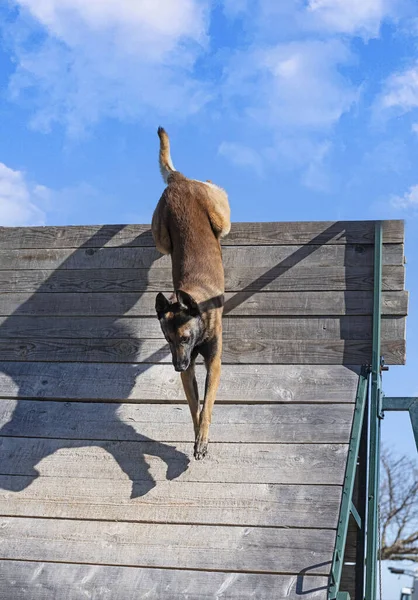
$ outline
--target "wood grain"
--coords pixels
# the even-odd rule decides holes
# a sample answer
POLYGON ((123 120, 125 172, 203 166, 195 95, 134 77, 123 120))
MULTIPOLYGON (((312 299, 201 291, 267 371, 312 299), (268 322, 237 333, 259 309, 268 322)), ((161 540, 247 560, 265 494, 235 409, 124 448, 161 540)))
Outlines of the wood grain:
MULTIPOLYGON (((151 364, 162 363, 171 364, 172 360, 168 345, 165 340, 119 339, 44 339, 32 338, 30 339, 0 339, 0 361, 24 361, 75 362, 151 364)), ((225 339, 223 343, 223 356, 222 361, 224 365, 241 364, 284 364, 289 365, 312 364, 324 365, 363 364, 371 361, 372 353, 372 340, 364 341, 342 340, 320 340, 314 339, 298 340, 244 339, 238 334, 235 339, 225 339)), ((406 356, 405 340, 383 342, 381 350, 387 365, 398 365, 405 364, 406 356)), ((203 363, 202 357, 198 357, 197 363, 203 363)))
MULTIPOLYGON (((156 292, 172 288, 171 269, 162 268, 153 270, 141 269, 123 269, 59 270, 56 271, 38 270, 0 271, 0 292, 6 293, 27 292, 58 293, 68 292, 77 293, 102 292, 138 292, 151 291, 156 292)), ((246 267, 229 268, 225 269, 225 288, 226 292, 292 291, 369 291, 373 290, 373 268, 365 266, 344 268, 340 267, 326 266, 313 268, 297 264, 293 268, 277 266, 270 269, 246 267)), ((404 266, 383 266, 383 274, 382 289, 386 291, 401 291, 404 287, 404 266)))
POLYGON ((306 486, 262 484, 235 484, 161 481, 145 495, 131 499, 131 481, 111 481, 90 477, 81 483, 79 478, 47 477, 34 478, 0 475, 0 515, 5 516, 36 517, 161 523, 188 523, 220 525, 320 528, 336 528, 342 490, 337 486, 306 486))
POLYGON ((11 592, 13 600, 83 600, 87 598, 95 600, 195 600, 240 600, 253 597, 257 600, 299 600, 302 593, 304 600, 327 600, 328 578, 319 576, 306 576, 234 573, 221 572, 154 569, 128 567, 111 567, 86 564, 73 564, 15 561, 0 562, 0 596, 6 600, 11 592))
POLYGON ((70 477, 82 480, 92 478, 120 481, 130 479, 133 483, 133 497, 145 495, 155 486, 155 482, 168 480, 209 483, 245 483, 339 485, 343 483, 347 444, 229 444, 211 443, 208 456, 202 461, 191 460, 193 433, 190 425, 190 442, 169 444, 153 441, 96 441, 1 437, 0 444, 2 460, 1 471, 2 475, 20 475, 32 478, 38 473, 43 477, 70 477))
MULTIPOLYGON (((189 410, 186 404, 115 404, 51 401, 41 400, 14 400, 0 399, 0 434, 10 436, 35 437, 89 440, 107 440, 136 441, 149 438, 161 441, 190 441, 191 427, 189 410)), ((348 443, 353 413, 353 404, 320 404, 236 405, 220 404, 215 406, 210 433, 211 441, 216 442, 264 443, 297 442, 348 443)))
POLYGON ((319 530, 199 526, 195 525, 173 525, 54 520, 0 517, 2 535, 0 541, 0 557, 9 559, 90 563, 92 559, 98 564, 174 568, 229 570, 249 572, 288 573, 297 573, 306 568, 310 573, 327 575, 334 544, 335 532, 328 530, 319 530))
MULTIPOLYGON (((0 293, 0 315, 52 316, 97 317, 155 317, 155 292, 145 292, 139 295, 132 292, 87 293, 83 294, 58 292, 54 294, 38 292, 34 293, 0 293)), ((317 316, 371 315, 373 311, 373 294, 369 292, 257 292, 249 294, 245 292, 230 293, 225 295, 226 304, 224 314, 232 316, 270 316, 289 317, 298 316, 302 317, 317 316)), ((382 315, 405 316, 408 311, 408 292, 382 292, 382 315)))
MULTIPOLYGON (((126 269, 144 269, 151 270, 163 268, 171 269, 171 256, 163 256, 154 248, 84 248, 82 249, 3 249, 0 253, 0 270, 57 270, 126 269)), ((374 245, 342 245, 266 246, 226 246, 223 251, 223 263, 226 268, 270 268, 276 265, 289 268, 294 266, 295 262, 312 267, 323 267, 331 264, 335 267, 347 267, 372 266, 374 258, 374 245)), ((384 265, 403 265, 404 255, 403 244, 385 244, 383 248, 382 259, 384 265)))
MULTIPOLYGON (((29 339, 33 338, 44 339, 50 338, 65 339, 154 339, 165 340, 157 318, 153 314, 153 318, 127 317, 50 317, 20 316, 0 317, 0 338, 5 339, 29 339)), ((354 340, 363 341, 372 339, 372 316, 309 317, 231 317, 226 316, 223 320, 223 340, 234 340, 239 338, 244 342, 253 341, 260 342, 264 340, 354 340)), ((405 318, 399 317, 384 318, 381 325, 382 341, 393 341, 405 339, 405 318)))
MULTIPOLYGON (((370 359, 373 276, 374 222, 254 223, 234 225, 222 248, 226 273, 223 373, 211 429, 211 444, 205 461, 193 461, 193 430, 181 383, 170 362, 154 311, 155 291, 171 291, 171 261, 156 252, 148 225, 0 228, 0 596, 6 600, 132 600, 229 599, 326 600, 328 583, 359 370, 356 366, 370 359)), ((384 221, 382 350, 388 364, 405 361, 405 318, 409 296, 404 292, 403 221, 384 221)), ((203 390, 205 369, 198 365, 199 388, 203 390)), ((350 535, 345 559, 354 557, 350 535)))
MULTIPOLYGON (((310 244, 373 244, 375 221, 314 221, 312 222, 279 222, 233 223, 230 234, 223 241, 224 245, 233 245, 310 244)), ((118 246, 139 247, 154 246, 149 225, 101 225, 96 226, 32 227, 0 227, 0 248, 77 248, 81 246, 88 247, 111 247, 118 246)), ((400 220, 383 220, 383 239, 385 243, 402 243, 404 238, 404 222, 400 220)))
MULTIPOLYGON (((132 292, 86 293, 82 294, 57 292, 53 294, 38 292, 34 293, 0 293, 0 315, 53 316, 91 316, 135 317, 150 316, 155 318, 155 292, 145 292, 139 295, 132 292)), ((371 292, 335 291, 337 292, 259 292, 251 293, 241 292, 225 294, 226 305, 223 313, 233 316, 271 316, 288 317, 294 316, 371 315, 373 308, 373 296, 371 292)), ((406 316, 408 307, 408 294, 405 290, 398 292, 382 292, 382 315, 406 316)))
MULTIPOLYGON (((1 362, 0 367, 0 397, 12 398, 16 397, 29 398, 95 400, 121 400, 140 401, 145 400, 176 401, 185 399, 180 378, 171 365, 153 365, 58 363, 35 363, 1 362)), ((274 365, 224 365, 217 401, 248 402, 354 402, 359 372, 359 367, 306 365, 300 366, 274 365)), ((199 386, 203 386, 205 371, 203 366, 197 370, 199 386)))
MULTIPOLYGON (((171 356, 157 319, 128 317, 116 319, 101 317, 82 318, 13 316, 8 318, 0 318, 0 360, 29 361, 115 362, 138 363, 142 362, 159 363, 171 363, 171 356)), ((345 317, 334 318, 224 318, 224 343, 223 364, 362 364, 371 360, 372 317, 345 317)), ((382 318, 382 349, 387 364, 405 364, 405 318, 382 318)))

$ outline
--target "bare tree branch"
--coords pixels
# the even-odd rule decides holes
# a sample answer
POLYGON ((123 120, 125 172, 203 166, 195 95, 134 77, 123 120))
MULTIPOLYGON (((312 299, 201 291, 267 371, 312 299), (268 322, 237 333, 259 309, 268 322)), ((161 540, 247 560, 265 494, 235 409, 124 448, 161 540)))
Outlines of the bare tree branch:
POLYGON ((385 560, 409 560, 418 563, 418 474, 417 461, 406 456, 398 458, 387 449, 383 449, 381 465, 380 510, 381 534, 381 544, 380 559, 385 560))

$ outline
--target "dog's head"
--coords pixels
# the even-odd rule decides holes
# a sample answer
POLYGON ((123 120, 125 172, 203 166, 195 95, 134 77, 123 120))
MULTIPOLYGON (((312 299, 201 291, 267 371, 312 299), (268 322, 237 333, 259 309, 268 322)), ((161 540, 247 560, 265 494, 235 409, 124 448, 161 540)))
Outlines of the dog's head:
POLYGON ((198 305, 191 295, 184 291, 178 290, 175 294, 175 298, 170 301, 161 293, 157 294, 155 307, 162 331, 170 347, 172 355, 172 361, 176 371, 185 371, 190 365, 193 350, 198 343, 202 341, 204 326, 201 313, 198 305))

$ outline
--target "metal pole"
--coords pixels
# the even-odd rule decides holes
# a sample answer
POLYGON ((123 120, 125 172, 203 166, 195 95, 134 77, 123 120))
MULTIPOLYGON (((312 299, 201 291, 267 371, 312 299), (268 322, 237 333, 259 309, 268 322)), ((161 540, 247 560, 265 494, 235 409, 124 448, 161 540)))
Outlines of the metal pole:
POLYGON ((364 597, 365 585, 365 567, 366 547, 365 543, 366 537, 366 519, 367 497, 367 469, 368 439, 368 428, 369 384, 367 387, 367 398, 366 398, 359 452, 357 474, 357 507, 362 523, 362 527, 357 530, 356 556, 355 579, 355 598, 360 600, 364 597))
POLYGON ((381 407, 381 357, 380 353, 381 331, 381 304, 382 282, 382 222, 377 222, 375 228, 374 267, 374 291, 373 314, 373 344, 371 378, 370 425, 369 438, 370 442, 369 451, 368 505, 367 526, 366 577, 366 585, 365 600, 376 600, 376 587, 378 534, 379 471, 380 463, 380 422, 382 414, 381 407))
MULTIPOLYGON (((338 600, 338 596, 343 566, 344 554, 349 523, 350 511, 358 512, 352 505, 352 499, 355 480, 357 462, 360 444, 366 400, 368 379, 366 370, 362 368, 359 379, 356 397, 356 402, 351 435, 348 452, 347 463, 343 487, 339 520, 337 528, 336 542, 331 569, 331 578, 328 596, 329 600, 338 600)), ((365 524, 360 522, 359 526, 364 528, 365 524)))

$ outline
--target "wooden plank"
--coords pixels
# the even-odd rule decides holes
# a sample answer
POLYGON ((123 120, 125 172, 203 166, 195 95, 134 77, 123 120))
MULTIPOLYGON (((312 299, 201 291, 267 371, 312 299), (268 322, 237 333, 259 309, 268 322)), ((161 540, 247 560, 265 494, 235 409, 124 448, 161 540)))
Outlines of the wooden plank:
MULTIPOLYGON (((157 318, 119 317, 67 317, 17 316, 13 315, 9 317, 0 317, 0 338, 5 339, 37 339, 57 338, 61 340, 66 339, 154 339, 165 340, 157 318)), ((236 340, 238 336, 243 342, 271 340, 354 340, 363 341, 372 339, 372 316, 306 317, 227 317, 223 318, 223 340, 236 340)), ((382 320, 382 341, 393 341, 405 339, 405 318, 384 318, 382 320)))
POLYGON ((65 440, 0 437, 1 461, 1 475, 19 475, 33 478, 37 472, 44 477, 78 478, 82 480, 91 478, 121 481, 130 479, 133 483, 132 497, 145 495, 160 481, 176 479, 180 482, 223 483, 240 483, 342 485, 347 449, 347 444, 227 444, 211 443, 208 456, 202 461, 190 460, 193 452, 193 433, 190 425, 190 442, 170 444, 152 441, 145 442, 65 440))
MULTIPOLYGON (((180 377, 170 365, 123 364, 35 363, 1 362, 0 367, 0 397, 14 398, 79 399, 110 401, 121 400, 140 401, 144 400, 171 401, 184 400, 180 377)), ((353 402, 357 386, 359 367, 339 366, 319 366, 305 365, 301 366, 263 365, 223 365, 221 381, 216 401, 245 402, 353 402)), ((205 371, 203 366, 197 370, 198 385, 203 389, 205 371)))
POLYGON ((90 477, 81 483, 79 478, 46 477, 30 478, 22 476, 12 476, 0 475, 0 515, 5 516, 59 518, 164 523, 188 523, 220 525, 298 527, 309 528, 336 528, 341 497, 341 489, 337 486, 307 486, 260 484, 235 484, 161 481, 145 495, 131 498, 132 483, 128 481, 110 481, 90 477))
MULTIPOLYGON (((149 438, 161 441, 190 441, 191 418, 187 404, 126 404, 69 402, 38 400, 14 400, 0 399, 0 435, 5 436, 38 437, 71 439, 137 441, 149 438)), ((240 405, 219 404, 215 406, 210 433, 211 442, 252 442, 347 443, 349 439, 354 404, 316 404, 240 405)))
POLYGON ((327 596, 328 581, 326 577, 303 575, 294 576, 282 575, 175 570, 100 566, 87 564, 76 564, 9 561, 0 562, 0 598, 17 600, 83 600, 87 598, 97 600, 218 600, 243 600, 250 597, 259 600, 300 600, 301 594, 304 600, 326 600, 327 596))
MULTIPOLYGON (((4 315, 51 316, 129 316, 133 317, 150 316, 155 317, 155 292, 146 292, 139 295, 131 292, 87 293, 80 295, 76 293, 56 293, 52 294, 38 292, 34 293, 0 293, 0 315, 4 315)), ((245 292, 229 293, 225 296, 226 303, 224 314, 235 316, 298 316, 371 315, 373 307, 373 296, 371 292, 348 292, 261 292, 249 293, 245 292)), ((408 301, 408 294, 405 290, 398 292, 382 292, 382 314, 402 316, 407 315, 408 301)))
MULTIPOLYGON (((311 222, 272 222, 250 223, 233 223, 230 234, 223 241, 224 245, 233 245, 310 244, 373 244, 375 221, 370 221, 315 221, 311 222)), ((0 248, 44 248, 113 247, 118 246, 139 247, 154 246, 149 225, 99 225, 95 226, 23 227, 0 227, 0 248)), ((383 238, 385 243, 402 243, 404 239, 404 222, 400 220, 385 220, 383 224, 383 238)))
MULTIPOLYGON (((60 293, 65 292, 81 293, 96 292, 126 292, 161 291, 172 287, 171 269, 162 268, 153 270, 141 269, 102 269, 80 270, 59 270, 55 271, 41 270, 0 271, 0 291, 9 293, 26 292, 60 293)), ((263 268, 226 268, 225 273, 225 288, 227 292, 243 291, 247 292, 272 291, 335 291, 348 290, 365 291, 373 289, 373 271, 372 267, 309 267, 297 265, 291 268, 278 266, 267 270, 263 268)), ((404 289, 404 266, 384 266, 382 289, 386 291, 399 291, 404 289)))
POLYGON ((0 557, 8 559, 89 563, 93 559, 98 564, 152 567, 225 570, 252 572, 283 573, 297 574, 306 569, 313 574, 328 575, 335 537, 335 532, 331 530, 315 530, 183 525, 148 524, 16 518, 2 517, 0 523, 2 534, 0 541, 0 557))
MULTIPOLYGON (((29 339, 0 339, 0 362, 9 360, 26 362, 35 361, 65 362, 140 363, 166 363, 171 364, 172 360, 168 345, 165 340, 145 339, 47 339, 31 338, 29 339)), ((239 334, 235 339, 225 339, 223 343, 223 364, 316 364, 323 365, 362 364, 371 360, 372 352, 372 341, 300 339, 302 340, 286 340, 256 339, 242 339, 239 334)), ((406 356, 405 340, 382 342, 382 353, 385 357, 385 363, 389 365, 398 365, 405 364, 406 356)), ((198 357, 198 363, 203 363, 202 357, 198 357)))
MULTIPOLYGON (((0 270, 20 270, 33 269, 37 270, 100 269, 148 269, 171 268, 171 256, 162 256, 155 248, 119 248, 46 249, 3 249, 0 253, 0 270)), ((258 268, 270 268, 275 265, 289 268, 298 263, 313 267, 321 267, 331 265, 335 267, 373 266, 374 247, 370 245, 305 245, 303 246, 226 246, 223 251, 223 261, 225 268, 249 267, 258 268)), ((385 244, 383 248, 382 259, 384 265, 403 265, 404 257, 403 244, 385 244)))

